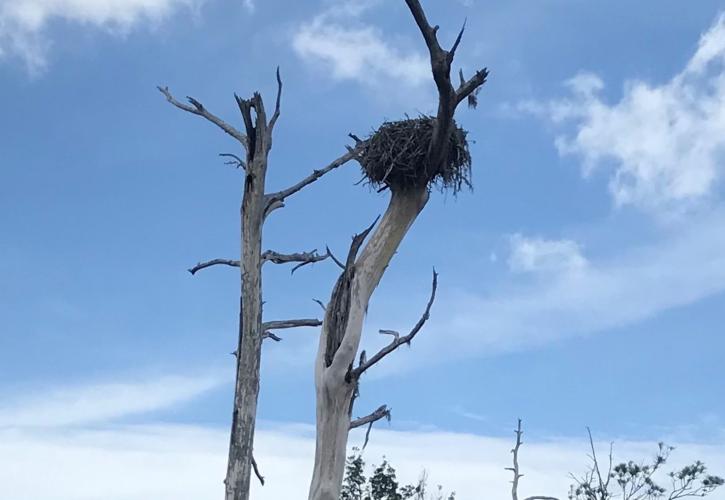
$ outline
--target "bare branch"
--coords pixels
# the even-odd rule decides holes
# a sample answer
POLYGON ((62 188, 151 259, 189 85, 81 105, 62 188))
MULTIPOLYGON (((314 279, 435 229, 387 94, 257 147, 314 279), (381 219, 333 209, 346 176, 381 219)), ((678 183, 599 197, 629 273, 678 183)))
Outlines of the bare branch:
POLYGON ((280 69, 278 65, 276 72, 276 76, 278 87, 277 95, 276 99, 275 110, 270 120, 268 127, 268 133, 271 139, 271 135, 276 122, 280 115, 280 109, 282 89, 282 82, 280 74, 280 69))
POLYGON ((487 67, 477 71, 473 77, 467 81, 464 81, 462 71, 460 74, 461 80, 461 84, 456 92, 456 104, 460 103, 464 98, 469 97, 469 107, 475 108, 477 102, 475 99, 475 95, 480 88, 486 81, 489 74, 487 67), (470 98, 473 97, 473 102, 470 98))
POLYGON ((464 22, 454 43, 451 49, 448 53, 449 64, 454 60, 455 53, 462 39, 466 26, 467 19, 464 22))
POLYGON ((262 339, 266 339, 268 338, 275 341, 275 342, 279 342, 283 339, 270 331, 263 331, 262 335, 262 339))
POLYGON ((299 264, 293 267, 291 273, 293 273, 298 269, 303 266, 324 260, 328 258, 330 254, 319 255, 316 249, 309 252, 304 252, 289 254, 283 254, 269 250, 265 251, 261 256, 262 262, 270 261, 276 264, 281 264, 294 262, 298 262, 299 264))
POLYGON ((391 418, 391 410, 386 405, 382 405, 372 413, 364 417, 359 418, 352 421, 350 423, 349 429, 351 430, 366 425, 368 425, 363 446, 361 446, 364 450, 368 443, 373 423, 384 418, 386 418, 389 422, 391 418))
POLYGON ((158 90, 165 96, 167 101, 176 107, 185 111, 202 117, 213 123, 242 144, 246 148, 248 144, 247 137, 238 130, 210 112, 196 99, 189 97, 186 98, 191 104, 191 106, 180 102, 173 96, 167 87, 157 86, 158 90))
POLYGON ((285 203, 280 200, 275 200, 271 202, 272 203, 268 202, 267 203, 264 210, 263 218, 265 219, 274 211, 278 209, 283 208, 285 207, 285 203))
POLYGON ((590 447, 592 452, 592 456, 594 471, 596 473, 599 484, 600 492, 608 491, 609 478, 608 476, 606 482, 603 480, 598 461, 596 454, 595 447, 593 439, 590 428, 587 426, 588 438, 589 436, 590 447))
POLYGON ((257 463, 253 455, 251 458, 251 463, 255 474, 263 487, 265 483, 264 477, 261 474, 258 467, 257 463))
POLYGON ((345 265, 339 260, 334 256, 329 248, 330 247, 326 247, 327 256, 328 254, 332 260, 342 269, 344 270, 345 269, 345 265))
MULTIPOLYGON (((351 377, 354 379, 359 378, 365 371, 391 353, 403 344, 409 344, 426 323, 430 316, 430 311, 435 299, 437 287, 437 280, 438 274, 434 269, 433 274, 432 289, 430 297, 425 310, 418 322, 408 334, 404 336, 398 336, 390 343, 369 359, 350 372, 351 377)), ((381 330, 381 333, 392 331, 381 330)))
POLYGON ((448 151, 447 147, 453 124, 453 118, 456 109, 461 100, 471 94, 484 83, 488 74, 486 70, 480 71, 470 80, 462 84, 457 92, 453 87, 450 74, 452 62, 463 35, 465 24, 459 33, 450 51, 446 51, 441 47, 437 38, 438 26, 431 27, 427 20, 419 0, 405 0, 422 34, 429 51, 432 72, 439 96, 439 105, 428 153, 428 161, 432 168, 437 168, 443 161, 448 151))
POLYGON ((311 299, 315 302, 321 307, 323 311, 326 311, 326 307, 323 302, 317 299, 311 299))
POLYGON ((360 154, 365 143, 361 141, 355 148, 351 148, 347 153, 339 157, 323 168, 314 170, 310 175, 296 184, 286 189, 266 195, 267 203, 268 207, 275 202, 283 201, 288 197, 298 192, 310 184, 316 181, 324 175, 348 162, 353 159, 357 158, 360 154))
POLYGON ((262 323, 262 329, 265 331, 269 330, 286 329, 301 327, 317 327, 322 325, 322 321, 318 319, 293 319, 289 320, 271 321, 262 323))
POLYGON ((516 440, 514 448, 511 451, 513 455, 513 467, 507 469, 513 471, 512 492, 512 500, 518 500, 518 484, 519 480, 522 476, 519 471, 518 456, 519 449, 522 443, 521 438, 523 432, 521 429, 521 419, 518 419, 517 428, 515 431, 516 436, 516 440))
MULTIPOLYGON (((336 354, 342 343, 345 336, 345 326, 347 322, 352 298, 352 285, 355 272, 355 260, 361 246, 378 221, 378 216, 368 228, 353 237, 348 253, 346 261, 344 265, 336 260, 343 270, 335 284, 326 315, 327 321, 324 358, 326 367, 330 367, 335 359, 336 354)), ((345 377, 350 382, 350 369, 345 377)), ((345 362, 346 370, 349 364, 345 362)))
POLYGON ((395 341, 397 341, 398 340, 400 336, 399 332, 392 330, 386 330, 382 329, 378 331, 380 332, 379 333, 383 335, 390 335, 394 337, 395 341))
POLYGON ((270 330, 288 329, 300 327, 316 327, 322 325, 322 321, 318 319, 294 319, 290 320, 272 321, 262 323, 262 339, 270 339, 276 342, 282 341, 283 339, 270 330))
POLYGON ((418 0, 405 0, 424 38, 426 44, 431 52, 438 51, 443 51, 439 44, 436 35, 438 27, 432 28, 428 22, 423 9, 418 0))
POLYGON ((350 430, 375 422, 384 418, 391 419, 391 409, 388 408, 387 405, 382 405, 367 416, 356 419, 350 422, 350 430))
POLYGON ((236 166, 237 168, 241 168, 242 170, 246 170, 246 166, 244 161, 238 156, 234 154, 230 153, 219 153, 219 157, 227 157, 232 158, 232 160, 226 161, 225 164, 230 165, 236 166))
POLYGON ((198 264, 188 270, 192 275, 201 270, 212 266, 219 265, 224 265, 232 267, 240 267, 240 261, 236 260, 222 259, 214 259, 212 260, 198 263, 198 264))

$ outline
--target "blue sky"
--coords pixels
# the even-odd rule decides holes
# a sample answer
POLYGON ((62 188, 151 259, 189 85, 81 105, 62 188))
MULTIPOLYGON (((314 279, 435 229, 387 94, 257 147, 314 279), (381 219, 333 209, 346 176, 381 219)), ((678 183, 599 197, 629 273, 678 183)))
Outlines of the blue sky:
MULTIPOLYGON (((428 0, 424 7, 450 44, 465 17, 468 27, 457 60, 468 74, 484 65, 492 71, 476 110, 461 109, 457 119, 471 132, 475 190, 451 197, 436 192, 401 247, 371 304, 364 343, 371 349, 386 341, 375 333, 379 328, 410 329, 426 304, 433 265, 441 275, 432 319, 411 348, 394 354, 364 381, 356 412, 363 414, 385 403, 393 407, 389 446, 434 436, 470 436, 507 443, 515 418, 524 417, 529 436, 543 444, 556 435, 562 443, 581 438, 587 424, 602 436, 628 443, 666 438, 703 453, 725 468, 725 377, 722 324, 725 301, 725 192, 725 21, 718 2, 632 2, 428 0)), ((286 87, 269 172, 270 189, 286 187, 343 153, 348 131, 364 136, 384 120, 433 110, 436 102, 422 41, 402 1, 322 2, 189 0, 0 0, 0 153, 0 432, 19 434, 18 450, 41 435, 91 440, 105 454, 99 428, 125 443, 187 442, 176 430, 213 437, 187 440, 211 450, 223 469, 223 437, 230 413, 239 277, 232 269, 211 269, 192 277, 185 270, 201 259, 237 257, 241 174, 218 159, 218 152, 236 152, 234 142, 205 121, 170 107, 154 87, 167 84, 177 97, 191 95, 231 122, 240 123, 233 98, 259 89, 271 104, 275 88, 274 69, 279 64, 286 87)), ((296 196, 267 223, 264 247, 286 252, 329 247, 341 255, 353 235, 385 209, 386 196, 356 184, 360 169, 351 163, 296 196)), ((312 371, 316 330, 284 331, 284 342, 265 345, 260 417, 270 457, 285 458, 273 445, 283 437, 303 443, 293 470, 303 469, 314 410, 312 371)), ((336 275, 336 266, 323 262, 294 273, 282 266, 265 268, 266 320, 320 315, 314 299, 327 299, 336 275)), ((437 469, 420 449, 400 453, 402 467, 437 469)), ((145 498, 140 471, 138 493, 119 493, 118 498, 145 498)), ((509 456, 480 455, 503 468, 509 456)), ((373 453, 393 453, 379 442, 373 453)))

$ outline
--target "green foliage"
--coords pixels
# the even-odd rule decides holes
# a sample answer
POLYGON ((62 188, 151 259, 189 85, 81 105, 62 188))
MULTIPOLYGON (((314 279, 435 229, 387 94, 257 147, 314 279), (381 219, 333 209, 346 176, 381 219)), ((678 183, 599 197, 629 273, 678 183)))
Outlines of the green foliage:
POLYGON ((382 464, 374 469, 373 475, 368 479, 373 500, 403 500, 403 497, 399 491, 399 486, 396 477, 395 469, 393 469, 384 457, 382 464))
MULTIPOLYGON (((600 468, 596 453, 592 453, 593 461, 586 474, 580 478, 572 476, 577 483, 571 487, 568 500, 607 500, 616 498, 623 500, 676 500, 695 497, 704 497, 725 484, 723 478, 709 474, 701 460, 680 469, 664 474, 662 470, 674 448, 660 443, 658 451, 650 463, 630 461, 613 464, 610 449, 609 463, 600 468), (667 481, 661 482, 660 477, 667 481)), ((427 475, 423 472, 417 484, 400 486, 397 479, 395 470, 385 458, 379 466, 374 466, 371 477, 365 476, 365 463, 358 448, 353 448, 353 454, 347 458, 345 475, 340 500, 456 500, 455 492, 447 494, 440 485, 432 492, 427 492, 427 475)))
POLYGON ((353 455, 347 456, 345 476, 341 492, 341 500, 362 500, 365 489, 366 479, 364 473, 365 464, 357 448, 353 448, 353 455))
POLYGON ((609 471, 603 471, 595 457, 592 465, 585 477, 576 479, 577 483, 571 487, 569 500, 605 500, 616 497, 626 500, 653 500, 662 499, 673 500, 691 497, 705 497, 725 482, 721 477, 706 474, 706 466, 700 460, 679 470, 667 473, 668 480, 666 487, 659 483, 656 477, 662 466, 666 464, 674 447, 659 443, 659 449, 651 463, 639 463, 630 461, 612 465, 610 451, 610 460, 609 471))
POLYGON ((353 448, 353 454, 347 457, 345 474, 340 499, 345 500, 455 500, 455 492, 445 497, 442 487, 438 486, 437 492, 430 496, 426 496, 426 486, 427 478, 424 472, 416 485, 408 485, 400 486, 397 479, 395 470, 384 457, 380 465, 373 468, 372 475, 368 478, 365 474, 365 463, 358 448, 353 448))

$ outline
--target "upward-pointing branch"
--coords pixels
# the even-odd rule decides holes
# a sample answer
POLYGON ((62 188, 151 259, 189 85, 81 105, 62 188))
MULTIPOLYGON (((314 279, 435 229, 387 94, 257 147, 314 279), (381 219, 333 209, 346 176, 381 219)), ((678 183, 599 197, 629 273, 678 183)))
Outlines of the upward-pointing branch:
POLYGON ((282 87, 282 82, 280 74, 280 69, 278 65, 276 72, 276 76, 278 88, 275 106, 275 110, 269 122, 268 129, 269 141, 271 142, 272 133, 275 125, 280 115, 282 87))
POLYGON ((326 166, 320 169, 313 170, 313 172, 301 181, 286 189, 281 190, 277 192, 266 194, 267 212, 271 212, 270 208, 274 203, 278 204, 278 208, 283 206, 283 201, 288 197, 298 192, 310 184, 316 181, 324 175, 337 168, 356 158, 360 155, 363 148, 366 143, 361 141, 354 148, 350 148, 348 152, 334 160, 326 166))
POLYGON ((420 30, 429 51, 432 72, 439 96, 439 104, 436 123, 432 135, 428 156, 430 167, 435 170, 443 161, 448 150, 447 147, 453 122, 453 118, 456 108, 461 101, 476 91, 485 81, 488 74, 487 69, 480 70, 469 80, 461 84, 458 90, 454 89, 451 80, 450 72, 455 52, 461 41, 465 27, 465 23, 458 35, 451 50, 447 51, 442 48, 437 38, 438 26, 431 27, 426 17, 419 0, 405 0, 420 30))
POLYGON ((365 360, 361 359, 359 366, 350 372, 351 378, 356 379, 360 377, 365 371, 404 344, 409 344, 426 323, 430 316, 430 311, 434 302, 437 288, 437 274, 434 269, 431 294, 425 310, 423 314, 417 323, 410 332, 410 333, 404 336, 400 336, 395 332, 383 330, 379 333, 394 334, 394 340, 369 359, 365 360))

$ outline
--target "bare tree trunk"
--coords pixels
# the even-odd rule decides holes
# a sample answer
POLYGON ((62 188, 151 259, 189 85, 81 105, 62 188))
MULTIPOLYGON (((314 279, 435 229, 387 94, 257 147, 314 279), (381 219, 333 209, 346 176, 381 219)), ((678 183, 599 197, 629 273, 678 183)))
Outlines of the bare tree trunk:
POLYGON ((348 435, 351 419, 352 402, 355 394, 357 380, 349 375, 360 343, 364 316, 371 296, 389 263, 407 232, 428 200, 428 192, 426 187, 416 190, 393 193, 387 210, 360 257, 349 265, 352 276, 346 283, 346 272, 340 277, 325 315, 315 366, 317 430, 315 461, 309 496, 309 500, 338 500, 344 471, 348 435), (345 318, 341 324, 337 319, 341 317, 345 318))
POLYGON ((247 154, 244 161, 235 154, 225 153, 220 155, 234 160, 227 162, 246 172, 241 207, 241 260, 223 259, 219 258, 199 263, 188 271, 193 275, 204 269, 219 265, 240 268, 241 286, 238 341, 235 353, 237 361, 233 413, 225 491, 225 500, 249 500, 251 471, 264 483, 253 456, 254 433, 260 384, 261 347, 264 339, 282 340, 271 330, 301 327, 320 326, 322 321, 315 319, 289 319, 277 321, 262 322, 262 266, 266 261, 278 264, 297 263, 293 271, 309 264, 327 259, 330 253, 320 255, 315 251, 284 254, 269 249, 262 254, 262 231, 265 220, 273 211, 284 207, 287 199, 335 169, 358 157, 365 145, 365 141, 357 141, 356 146, 323 168, 317 169, 297 183, 281 191, 265 194, 265 182, 274 126, 280 115, 282 84, 278 68, 277 73, 278 89, 274 112, 268 122, 261 96, 256 92, 250 100, 235 97, 245 125, 246 135, 209 111, 202 103, 191 97, 187 98, 189 104, 178 101, 166 87, 157 87, 170 104, 182 110, 204 118, 218 127, 241 144, 247 154))
MULTIPOLYGON (((389 185, 392 195, 386 212, 358 258, 357 253, 372 227, 354 238, 344 269, 335 286, 325 316, 315 365, 317 437, 314 469, 308 500, 338 500, 344 471, 348 433, 351 426, 351 415, 360 375, 371 366, 404 343, 408 343, 427 320, 434 297, 437 282, 435 271, 431 299, 421 320, 406 338, 397 338, 368 361, 362 352, 356 368, 354 366, 361 338, 363 322, 371 296, 408 230, 428 201, 430 186, 398 188, 394 185, 389 185)), ((429 50, 432 73, 439 95, 439 106, 425 162, 419 166, 421 172, 438 172, 450 151, 450 139, 454 124, 453 116, 459 103, 468 97, 469 105, 476 106, 475 94, 484 83, 488 74, 486 69, 478 71, 467 81, 460 72, 460 85, 454 89, 450 77, 451 65, 463 34, 462 28, 451 49, 446 51, 440 46, 437 36, 439 27, 429 25, 419 0, 405 0, 429 50)))
POLYGON ((261 351, 263 336, 262 326, 261 251, 262 230, 265 206, 265 184, 268 151, 271 145, 271 131, 267 134, 267 121, 261 97, 257 94, 250 100, 237 99, 245 123, 250 142, 247 152, 246 171, 241 212, 241 280, 240 317, 235 391, 226 483, 226 500, 247 500, 249 496, 252 465, 251 461, 259 390, 261 351), (253 125, 252 108, 256 113, 253 125))

